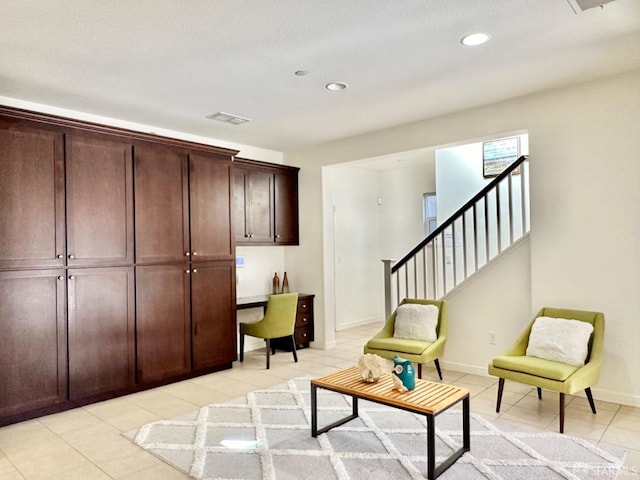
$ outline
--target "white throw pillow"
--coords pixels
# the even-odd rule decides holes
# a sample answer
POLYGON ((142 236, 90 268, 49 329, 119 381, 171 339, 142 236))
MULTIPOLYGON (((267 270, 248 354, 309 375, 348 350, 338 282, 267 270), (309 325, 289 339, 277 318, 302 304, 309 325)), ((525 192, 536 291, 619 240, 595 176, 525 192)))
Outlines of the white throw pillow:
POLYGON ((398 306, 395 322, 394 333, 394 338, 412 339, 432 342, 437 339, 436 328, 438 323, 439 309, 434 305, 412 304, 408 303, 398 306))
POLYGON ((587 322, 576 320, 540 316, 534 321, 530 335, 526 355, 551 360, 576 366, 583 366, 588 353, 588 343, 594 326, 587 322))

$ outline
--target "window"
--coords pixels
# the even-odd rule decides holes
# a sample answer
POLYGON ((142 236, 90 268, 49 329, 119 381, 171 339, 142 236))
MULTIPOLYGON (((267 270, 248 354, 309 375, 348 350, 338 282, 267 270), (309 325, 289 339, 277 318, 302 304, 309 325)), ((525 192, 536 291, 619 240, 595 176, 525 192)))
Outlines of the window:
POLYGON ((437 226, 437 200, 436 193, 434 192, 432 193, 427 193, 423 194, 423 220, 425 231, 425 236, 427 236, 435 230, 437 226))

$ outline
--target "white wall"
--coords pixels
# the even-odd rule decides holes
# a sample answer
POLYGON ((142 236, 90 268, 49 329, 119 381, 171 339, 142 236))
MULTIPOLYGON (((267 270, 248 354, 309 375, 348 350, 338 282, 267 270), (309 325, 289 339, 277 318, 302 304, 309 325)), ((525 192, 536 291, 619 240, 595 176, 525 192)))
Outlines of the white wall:
POLYGON ((333 229, 331 255, 327 257, 327 263, 333 263, 336 329, 342 329, 369 322, 377 317, 379 310, 379 302, 371 302, 371 290, 379 290, 379 279, 382 265, 379 259, 379 233, 378 178, 376 172, 355 166, 349 166, 340 168, 328 168, 326 172, 328 198, 333 210, 333 229))
POLYGON ((333 210, 331 232, 325 232, 325 236, 330 239, 325 248, 326 254, 325 276, 333 280, 332 293, 334 300, 335 329, 339 330, 375 321, 383 321, 384 293, 380 280, 383 274, 382 258, 399 258, 424 238, 424 229, 422 225, 422 195, 435 188, 434 162, 434 152, 425 152, 408 166, 378 171, 358 162, 325 168, 323 174, 325 185, 325 201, 333 210))
POLYGON ((399 260, 421 241, 426 237, 422 218, 423 214, 422 206, 424 193, 436 192, 435 167, 434 151, 424 152, 424 161, 418 165, 381 171, 379 175, 379 188, 382 204, 379 209, 380 215, 380 246, 379 259, 390 259, 399 260))
MULTIPOLYGON (((636 345, 640 336, 640 303, 636 300, 640 287, 640 222, 636 221, 640 199, 640 71, 541 93, 398 127, 286 154, 285 162, 300 166, 301 246, 285 252, 285 262, 290 270, 292 264, 303 275, 306 290, 316 293, 316 344, 330 348, 335 341, 335 321, 331 308, 333 300, 326 286, 330 284, 324 273, 325 228, 328 222, 323 196, 322 167, 391 153, 452 144, 465 140, 473 141, 508 132, 528 130, 530 142, 531 198, 531 276, 528 283, 512 282, 499 290, 504 298, 521 298, 523 288, 530 293, 529 317, 544 305, 604 311, 606 319, 604 374, 593 393, 602 399, 640 405, 640 356, 636 345)), ((512 322, 524 322, 510 315, 508 303, 495 301, 473 316, 452 319, 448 351, 456 351, 456 343, 493 318, 502 319, 498 326, 508 330, 512 322)), ((485 297, 466 289, 451 300, 452 311, 469 311, 485 297)), ((474 356, 471 350, 463 362, 486 372, 486 355, 474 356)))

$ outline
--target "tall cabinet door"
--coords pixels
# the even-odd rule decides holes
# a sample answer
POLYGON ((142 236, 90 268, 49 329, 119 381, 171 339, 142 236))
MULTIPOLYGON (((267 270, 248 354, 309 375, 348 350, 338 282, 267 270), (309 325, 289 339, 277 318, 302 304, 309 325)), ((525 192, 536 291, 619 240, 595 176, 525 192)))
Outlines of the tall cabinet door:
POLYGON ((64 265, 65 242, 63 140, 61 134, 46 130, 24 125, 17 126, 14 122, 0 119, 0 269, 31 267, 56 267, 64 265))
POLYGON ((0 272, 0 417, 14 415, 23 412, 64 402, 67 396, 67 363, 65 282, 63 269, 46 271, 0 272))
POLYGON ((245 193, 246 197, 247 211, 249 228, 250 242, 260 242, 273 243, 274 239, 273 230, 273 181, 274 177, 272 172, 255 170, 250 172, 248 178, 245 182, 247 188, 245 193))
POLYGON ((110 268, 68 269, 69 329, 69 393, 72 400, 125 389, 133 385, 135 352, 134 347, 133 284, 133 267, 114 267, 110 268))
POLYGON ((191 329, 190 306, 190 270, 188 264, 173 265, 136 266, 136 317, 137 373, 139 383, 147 383, 172 377, 191 371, 191 329))
POLYGON ((277 173, 274 175, 275 181, 274 203, 275 229, 275 243, 279 244, 294 245, 299 245, 298 189, 297 170, 285 173, 277 173))
POLYGON ((68 266, 99 265, 127 265, 133 263, 133 215, 132 146, 128 143, 71 134, 66 141, 67 212, 68 266))
POLYGON ((232 164, 231 157, 219 155, 190 154, 189 159, 190 177, 190 216, 192 261, 230 259, 235 257, 235 251, 231 229, 231 199, 232 193, 231 186, 232 164))
POLYGON ((194 265, 191 276, 192 298, 192 325, 193 369, 198 370, 218 366, 229 366, 236 358, 236 337, 235 292, 234 261, 222 261, 220 262, 210 262, 194 265))
POLYGON ((178 150, 148 146, 135 146, 135 193, 136 263, 146 263, 181 262, 190 257, 189 235, 189 203, 187 155, 178 150))

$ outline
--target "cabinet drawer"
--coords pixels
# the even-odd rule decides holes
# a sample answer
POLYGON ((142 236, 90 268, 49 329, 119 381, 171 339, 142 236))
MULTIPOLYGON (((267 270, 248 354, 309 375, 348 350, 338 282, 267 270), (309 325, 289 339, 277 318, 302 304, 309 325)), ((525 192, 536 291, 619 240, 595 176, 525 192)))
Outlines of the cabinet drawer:
POLYGON ((303 327, 310 325, 313 323, 313 318, 310 312, 298 312, 296 316, 296 321, 295 326, 296 328, 303 327))
POLYGON ((299 315, 304 312, 311 312, 312 310, 313 302, 312 298, 303 298, 298 300, 298 305, 297 309, 298 315, 299 315))
POLYGON ((309 326, 307 327, 300 327, 295 329, 294 336, 297 348, 304 347, 308 347, 310 341, 313 341, 313 329, 309 326))

